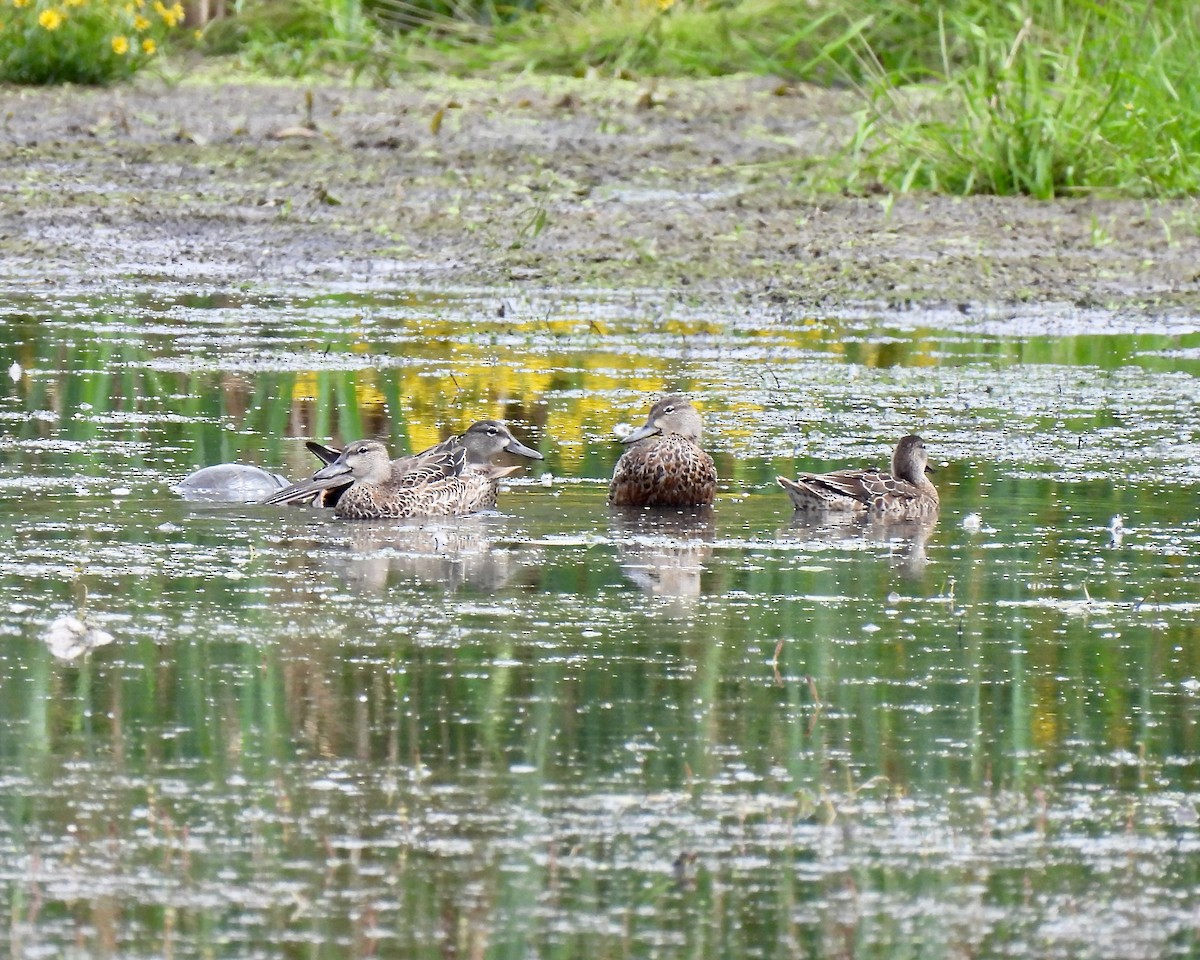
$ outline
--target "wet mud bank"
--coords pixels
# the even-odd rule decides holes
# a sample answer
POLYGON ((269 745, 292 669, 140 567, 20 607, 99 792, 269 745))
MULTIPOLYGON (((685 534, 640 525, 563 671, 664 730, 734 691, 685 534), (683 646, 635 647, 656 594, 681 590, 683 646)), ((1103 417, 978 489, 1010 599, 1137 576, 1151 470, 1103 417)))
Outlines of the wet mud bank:
POLYGON ((0 272, 9 287, 110 288, 114 285, 284 288, 429 285, 656 290, 774 310, 884 306, 1000 307, 1029 304, 1187 316, 1200 304, 1200 209, 1194 201, 1153 202, 1086 198, 1047 203, 1020 199, 813 195, 796 184, 802 165, 845 140, 854 103, 847 94, 784 86, 763 78, 648 83, 531 78, 464 82, 419 80, 382 91, 339 86, 141 82, 118 89, 8 90, 0 146, 0 272))

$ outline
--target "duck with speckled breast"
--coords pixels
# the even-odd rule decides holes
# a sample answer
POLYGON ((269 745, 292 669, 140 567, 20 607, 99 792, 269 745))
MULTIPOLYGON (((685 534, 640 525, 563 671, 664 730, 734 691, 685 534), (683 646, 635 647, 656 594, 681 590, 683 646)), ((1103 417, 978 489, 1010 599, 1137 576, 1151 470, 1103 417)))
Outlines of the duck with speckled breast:
POLYGON ((670 395, 661 399, 653 405, 644 424, 621 439, 628 448, 617 462, 609 489, 608 504, 618 507, 679 507, 708 506, 713 503, 718 478, 712 457, 701 448, 702 422, 697 409, 682 395, 670 395))

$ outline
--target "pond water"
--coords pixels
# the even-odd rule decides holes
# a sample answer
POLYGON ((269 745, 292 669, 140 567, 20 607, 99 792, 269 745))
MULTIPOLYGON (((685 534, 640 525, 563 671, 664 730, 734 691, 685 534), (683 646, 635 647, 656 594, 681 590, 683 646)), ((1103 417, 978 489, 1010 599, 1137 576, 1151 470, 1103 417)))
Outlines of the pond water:
POLYGON ((1199 323, 1067 311, 816 316, 747 308, 716 315, 686 296, 549 294, 535 300, 494 292, 287 293, 73 300, 10 295, 0 313, 0 669, 0 895, 10 956, 231 957, 1184 957, 1200 955, 1200 547, 1199 323), (349 523, 311 509, 185 502, 170 487, 198 466, 241 460, 299 479, 317 467, 302 440, 377 436, 404 453, 494 415, 547 457, 501 491, 500 513, 426 523, 349 523), (663 390, 686 390, 700 406, 722 483, 713 515, 610 514, 604 502, 618 422, 637 423, 663 390), (915 430, 929 443, 944 508, 936 524, 798 524, 775 475, 885 462, 897 437, 915 430), (68 661, 45 643, 50 623, 74 615, 113 641, 68 661))

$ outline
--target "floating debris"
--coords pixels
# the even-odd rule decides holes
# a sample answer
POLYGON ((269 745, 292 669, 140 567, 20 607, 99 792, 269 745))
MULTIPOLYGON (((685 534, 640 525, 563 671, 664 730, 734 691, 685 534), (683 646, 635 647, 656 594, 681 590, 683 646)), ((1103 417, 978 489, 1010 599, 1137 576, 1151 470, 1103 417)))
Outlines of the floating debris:
POLYGON ((1181 800, 1173 811, 1173 820, 1176 825, 1188 827, 1195 826, 1200 822, 1200 815, 1193 804, 1185 800, 1181 800))
POLYGON ((1112 517, 1107 528, 1109 535, 1109 540, 1110 546, 1116 547, 1121 545, 1125 533, 1125 529, 1122 516, 1118 514, 1112 517))
POLYGON ((73 616, 64 616, 53 621, 42 635, 42 639, 55 657, 67 661, 73 661, 99 647, 111 644, 114 640, 112 635, 73 616))
POLYGON ((8 374, 10 378, 14 383, 19 382, 23 374, 23 369, 20 363, 14 361, 8 369, 8 374))

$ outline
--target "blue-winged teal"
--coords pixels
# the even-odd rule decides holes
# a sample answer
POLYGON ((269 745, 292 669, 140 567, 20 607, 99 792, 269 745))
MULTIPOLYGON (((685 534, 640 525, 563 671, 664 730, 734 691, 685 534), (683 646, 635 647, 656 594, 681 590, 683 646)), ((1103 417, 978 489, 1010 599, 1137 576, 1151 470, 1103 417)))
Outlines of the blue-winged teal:
POLYGON ((608 504, 615 506, 687 507, 711 505, 714 499, 717 477, 713 459, 699 447, 703 427, 699 414, 686 398, 676 395, 665 397, 654 404, 644 425, 636 429, 621 440, 630 447, 617 462, 609 489, 608 504))
POLYGON ((199 469, 190 474, 172 488, 185 499, 197 501, 243 503, 253 503, 280 491, 289 485, 289 480, 277 474, 272 474, 254 466, 236 463, 224 463, 199 469))
POLYGON ((267 498, 264 503, 313 503, 333 507, 339 516, 354 519, 369 519, 461 515, 495 507, 498 480, 520 468, 493 466, 492 459, 504 451, 531 459, 543 459, 541 454, 517 440, 504 423, 487 419, 473 424, 466 432, 413 455, 392 460, 381 442, 366 440, 354 441, 339 452, 315 443, 308 446, 327 464, 309 479, 267 498))
POLYGON ((901 438, 893 454, 890 474, 877 470, 846 470, 823 474, 801 474, 795 481, 779 476, 777 481, 788 493, 798 511, 826 511, 871 512, 897 517, 917 518, 936 515, 939 509, 939 494, 925 474, 930 471, 925 443, 919 436, 909 435, 901 438))

